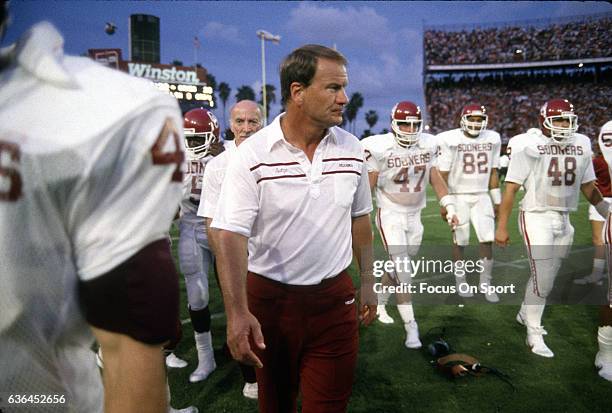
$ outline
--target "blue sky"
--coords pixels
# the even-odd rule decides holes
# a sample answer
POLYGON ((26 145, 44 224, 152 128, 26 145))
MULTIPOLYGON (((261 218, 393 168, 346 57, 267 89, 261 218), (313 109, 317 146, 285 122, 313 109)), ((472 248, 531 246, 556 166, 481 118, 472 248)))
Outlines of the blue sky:
MULTIPOLYGON (((152 14, 161 18, 161 61, 166 64, 177 58, 189 66, 194 63, 193 37, 197 35, 200 39, 199 60, 216 78, 218 82, 225 81, 232 87, 232 98, 238 86, 249 85, 259 90, 261 83, 260 43, 254 32, 261 28, 282 37, 280 44, 266 43, 267 82, 280 88, 277 71, 281 59, 295 48, 307 43, 318 43, 337 47, 349 60, 349 94, 358 91, 364 95, 364 106, 358 115, 357 133, 366 127, 363 115, 369 109, 378 110, 380 120, 375 129, 385 128, 389 111, 397 101, 407 99, 423 105, 422 72, 423 65, 422 44, 423 25, 468 25, 540 18, 553 20, 560 17, 612 12, 612 4, 604 2, 368 2, 157 2, 147 1, 133 2, 103 1, 97 2, 29 1, 11 1, 13 22, 2 45, 12 42, 30 26, 39 20, 50 20, 64 34, 67 53, 82 54, 89 48, 121 48, 126 59, 128 52, 128 16, 134 13, 152 14), (109 36, 103 31, 106 21, 114 22, 118 29, 115 35, 109 36)), ((279 104, 272 106, 272 114, 278 114, 279 104)))

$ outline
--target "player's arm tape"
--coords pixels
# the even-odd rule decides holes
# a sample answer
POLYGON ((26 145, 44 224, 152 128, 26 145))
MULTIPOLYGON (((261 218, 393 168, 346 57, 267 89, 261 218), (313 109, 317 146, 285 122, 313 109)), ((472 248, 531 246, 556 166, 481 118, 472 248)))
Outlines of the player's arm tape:
POLYGON ((450 205, 454 205, 455 204, 455 200, 454 196, 448 194, 444 196, 439 200, 439 204, 440 206, 448 209, 449 204, 450 205))
POLYGON ((178 275, 170 251, 167 239, 161 239, 146 246, 133 256, 109 272, 88 281, 79 282, 79 300, 86 319, 92 326, 113 332, 127 335, 139 341, 149 344, 161 344, 176 337, 178 333, 177 326, 179 318, 179 292, 178 275))
POLYGON ((496 205, 502 204, 501 203, 502 196, 501 193, 501 189, 499 188, 493 188, 489 190, 489 192, 492 202, 496 205))
POLYGON ((608 201, 604 200, 601 200, 598 204, 594 206, 597 211, 602 217, 607 218, 608 215, 610 211, 611 205, 608 201))

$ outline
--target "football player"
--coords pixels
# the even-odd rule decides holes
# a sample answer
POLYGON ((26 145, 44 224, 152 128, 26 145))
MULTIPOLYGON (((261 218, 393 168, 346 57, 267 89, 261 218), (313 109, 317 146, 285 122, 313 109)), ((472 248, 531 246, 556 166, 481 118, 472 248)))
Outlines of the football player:
MULTIPOLYGON (((600 215, 591 204, 589 205, 588 214, 591 225, 592 241, 594 248, 594 255, 592 269, 591 273, 581 278, 574 279, 574 283, 578 285, 585 285, 592 284, 603 285, 603 280, 605 277, 605 252, 603 236, 603 229, 606 218, 600 215)), ((592 146, 593 152, 593 165, 596 177, 596 186, 606 201, 612 202, 612 193, 610 185, 610 178, 608 166, 597 141, 594 141, 592 146)))
MULTIPOLYGON (((41 22, 32 27, 15 46, 2 49, 0 83, 0 240, 0 384, 3 394, 34 395, 43 406, 31 405, 24 410, 52 410, 87 412, 118 411, 168 412, 162 345, 175 337, 179 302, 178 279, 166 236, 180 199, 184 150, 180 112, 175 99, 157 90, 152 83, 100 65, 87 58, 65 55, 63 49, 64 39, 49 22, 41 22), (107 366, 101 380, 91 348, 94 335, 103 347, 107 366)), ((0 18, 5 11, 4 2, 0 2, 0 18)))
POLYGON ((520 204, 519 228, 526 246, 530 263, 531 275, 527 283, 524 299, 516 320, 527 328, 527 344, 533 353, 545 357, 554 357, 553 353, 544 342, 543 336, 547 334, 541 323, 547 297, 550 293, 563 258, 567 256, 573 240, 574 230, 569 219, 569 212, 577 209, 580 191, 602 216, 608 216, 609 206, 595 186, 595 177, 591 156, 591 142, 587 136, 577 133, 578 125, 573 105, 567 99, 551 99, 540 108, 540 129, 529 129, 525 134, 514 137, 505 190, 499 212, 497 230, 495 236, 496 244, 506 246, 509 241, 507 222, 512 210, 516 193, 522 184, 526 192, 520 204))
MULTIPOLYGON (((488 117, 486 108, 479 104, 468 104, 461 110, 460 128, 447 131, 437 135, 441 151, 438 163, 441 175, 448 185, 449 192, 455 196, 457 213, 459 222, 453 234, 453 254, 455 260, 462 260, 464 247, 469 244, 471 222, 480 244, 480 256, 483 261, 483 269, 479 278, 479 287, 491 286, 493 261, 492 256, 492 243, 494 239, 494 218, 501 199, 498 175, 501 141, 500 136, 497 132, 487 129, 488 117)), ((459 295, 463 297, 472 297, 464 272, 454 274, 459 295)), ((500 301, 497 294, 489 289, 485 289, 485 299, 490 302, 500 301)), ((446 213, 442 207, 442 216, 446 213)))
MULTIPOLYGON (((598 338, 599 350, 595 359, 595 364, 599 371, 599 375, 608 381, 612 381, 612 272, 610 268, 612 264, 612 255, 611 251, 612 245, 611 215, 607 215, 604 227, 604 238, 607 249, 608 269, 608 305, 602 306, 600 313, 600 325, 598 329, 598 338)), ((602 128, 599 135, 599 147, 607 163, 609 169, 608 173, 612 173, 612 168, 609 166, 612 165, 612 121, 608 121, 602 128)))
POLYGON ((184 116, 184 128, 187 158, 187 171, 183 183, 183 197, 180 210, 178 255, 180 268, 185 278, 190 318, 193 326, 199 365, 189 378, 192 383, 204 380, 216 369, 210 328, 211 318, 208 306, 209 298, 208 272, 213 259, 203 218, 196 216, 202 193, 202 181, 205 167, 210 160, 221 151, 219 124, 214 114, 203 108, 189 110, 184 116))
MULTIPOLYGON (((206 195, 199 204, 198 215, 204 218, 207 232, 209 236, 209 242, 214 252, 216 248, 215 241, 215 231, 209 227, 214 216, 223 181, 228 164, 237 147, 249 137, 262 128, 263 124, 262 120, 263 114, 256 102, 249 100, 243 100, 236 103, 230 111, 230 128, 234 136, 234 141, 229 141, 224 152, 210 161, 205 169, 202 187, 206 195)), ((253 367, 240 363, 244 381, 243 394, 246 398, 257 399, 258 395, 258 387, 253 367)))
MULTIPOLYGON (((364 148, 368 170, 370 186, 375 192, 378 209, 376 217, 376 224, 387 252, 392 260, 408 258, 417 254, 423 235, 423 226, 421 222, 421 211, 426 205, 426 185, 430 182, 442 206, 447 208, 449 225, 455 226, 458 222, 454 210, 452 197, 448 195, 448 190, 435 165, 438 149, 435 136, 422 132, 423 125, 421 108, 411 101, 401 101, 394 106, 391 113, 391 132, 386 134, 370 136, 361 141, 364 148)), ((406 294, 397 294, 398 309, 406 331, 405 346, 409 348, 420 348, 421 344, 410 295, 406 294)), ((392 323, 393 319, 387 313, 385 307, 388 294, 381 296, 377 311, 378 317, 384 323, 392 323)), ((395 283, 411 283, 411 273, 402 268, 389 275, 395 283)))

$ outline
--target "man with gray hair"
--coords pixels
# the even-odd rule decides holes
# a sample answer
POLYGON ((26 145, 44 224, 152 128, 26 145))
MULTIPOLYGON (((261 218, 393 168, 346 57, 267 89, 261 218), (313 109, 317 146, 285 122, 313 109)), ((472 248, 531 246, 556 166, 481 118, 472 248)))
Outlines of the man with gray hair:
MULTIPOLYGON (((205 169, 202 187, 206 195, 198 207, 198 216, 204 217, 210 246, 216 256, 215 243, 215 230, 210 228, 210 223, 213 219, 228 163, 239 145, 246 139, 261 129, 263 116, 260 107, 256 102, 249 100, 243 100, 236 103, 230 110, 230 128, 234 136, 234 140, 228 143, 225 151, 210 161, 205 169)), ((258 388, 254 368, 248 365, 240 363, 241 370, 245 384, 242 391, 245 398, 258 399, 258 388)))

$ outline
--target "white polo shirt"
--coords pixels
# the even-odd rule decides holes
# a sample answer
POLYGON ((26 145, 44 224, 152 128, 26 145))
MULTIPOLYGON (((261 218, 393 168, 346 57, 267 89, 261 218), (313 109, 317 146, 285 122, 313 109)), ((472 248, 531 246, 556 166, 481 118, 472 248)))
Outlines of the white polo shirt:
POLYGON ((207 164, 203 178, 202 189, 204 196, 201 200, 197 212, 198 216, 212 219, 218 202, 225 174, 230 158, 236 152, 237 147, 234 141, 229 141, 225 146, 225 151, 215 157, 207 164))
POLYGON ((367 214, 373 209, 362 147, 356 137, 337 127, 332 127, 317 147, 311 164, 303 151, 292 146, 285 140, 280 125, 281 114, 270 124, 242 143, 230 161, 213 221, 212 227, 238 233, 249 238, 249 270, 282 283, 297 285, 313 285, 335 276, 350 265, 352 259, 351 236, 352 218, 367 214))

